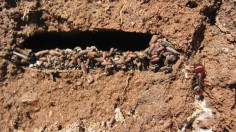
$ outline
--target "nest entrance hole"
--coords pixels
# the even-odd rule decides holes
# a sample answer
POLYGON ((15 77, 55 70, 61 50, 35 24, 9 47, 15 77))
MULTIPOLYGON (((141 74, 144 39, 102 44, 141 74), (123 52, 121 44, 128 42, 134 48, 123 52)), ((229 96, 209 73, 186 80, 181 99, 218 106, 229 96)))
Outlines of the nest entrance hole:
POLYGON ((84 49, 91 46, 96 46, 99 50, 108 51, 112 48, 117 48, 118 50, 127 51, 140 51, 145 49, 149 46, 149 42, 152 36, 151 34, 145 33, 138 33, 119 31, 90 31, 78 32, 72 31, 70 32, 50 32, 38 33, 26 39, 21 45, 25 48, 32 49, 33 52, 41 51, 42 50, 59 48, 60 49, 65 49, 67 48, 72 49, 76 47, 80 47, 84 49))

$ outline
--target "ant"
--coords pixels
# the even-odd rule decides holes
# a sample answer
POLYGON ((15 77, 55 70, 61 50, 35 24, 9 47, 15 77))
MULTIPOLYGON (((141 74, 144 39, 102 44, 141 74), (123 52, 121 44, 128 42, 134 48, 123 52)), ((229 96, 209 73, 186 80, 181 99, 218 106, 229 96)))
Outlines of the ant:
MULTIPOLYGON (((203 92, 205 92, 204 87, 204 80, 206 77, 206 71, 204 65, 203 65, 199 63, 195 64, 194 65, 194 72, 196 73, 193 79, 193 85, 194 93, 195 95, 199 95, 200 99, 204 98, 203 96, 203 92)), ((207 94, 209 95, 208 92, 207 94)))
MULTIPOLYGON (((194 81, 193 85, 194 93, 195 95, 199 95, 201 100, 201 98, 205 98, 203 96, 203 92, 204 92, 211 98, 212 98, 209 93, 204 90, 204 81, 205 83, 204 79, 206 78, 206 71, 204 65, 203 65, 199 63, 195 64, 194 65, 194 72, 196 73, 193 79, 193 83, 194 81)), ((211 91, 210 93, 212 94, 211 91)))
MULTIPOLYGON (((198 63, 199 64, 194 64, 194 70, 196 74, 194 78, 195 84, 193 85, 194 89, 194 94, 197 95, 202 95, 204 91, 204 80, 206 76, 206 73, 205 68, 202 64, 198 63)), ((236 105, 236 90, 235 88, 234 103, 231 107, 231 109, 235 109, 234 108, 236 105)))
POLYGON ((205 68, 202 64, 198 63, 199 64, 194 64, 194 70, 196 74, 194 78, 195 85, 194 83, 193 87, 194 85, 194 94, 198 95, 202 95, 204 91, 204 80, 206 76, 206 73, 205 68))

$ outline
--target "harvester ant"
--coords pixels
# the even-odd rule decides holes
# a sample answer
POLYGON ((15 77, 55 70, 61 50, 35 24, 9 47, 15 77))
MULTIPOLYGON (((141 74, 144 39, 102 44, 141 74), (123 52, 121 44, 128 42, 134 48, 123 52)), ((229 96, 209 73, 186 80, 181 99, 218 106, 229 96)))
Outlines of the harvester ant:
POLYGON ((194 82, 195 84, 193 85, 194 89, 194 94, 198 95, 202 95, 204 91, 204 80, 206 76, 206 73, 205 68, 202 64, 198 63, 199 64, 194 64, 194 70, 196 74, 194 78, 194 82))
MULTIPOLYGON (((207 94, 210 98, 212 98, 209 93, 204 90, 204 81, 205 83, 204 79, 206 78, 206 72, 205 68, 203 64, 197 63, 198 64, 194 64, 194 69, 195 75, 193 79, 193 85, 194 93, 195 95, 199 95, 200 99, 200 100, 204 98, 203 96, 203 92, 207 94)), ((211 91, 210 93, 212 94, 211 91)))
MULTIPOLYGON (((205 68, 202 64, 198 63, 199 64, 194 64, 194 70, 196 74, 193 80, 194 80, 194 84, 193 86, 194 90, 194 94, 197 95, 202 95, 204 91, 204 80, 206 76, 206 73, 205 68)), ((234 102, 232 106, 231 105, 231 109, 235 109, 234 108, 236 105, 236 90, 235 88, 234 102)))

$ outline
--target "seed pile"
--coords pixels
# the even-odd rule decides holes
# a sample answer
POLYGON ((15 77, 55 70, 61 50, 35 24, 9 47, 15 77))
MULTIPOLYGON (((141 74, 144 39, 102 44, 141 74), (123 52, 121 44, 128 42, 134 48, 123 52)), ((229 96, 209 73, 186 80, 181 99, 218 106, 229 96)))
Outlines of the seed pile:
POLYGON ((32 68, 41 69, 67 70, 84 69, 88 70, 89 69, 95 69, 99 68, 104 69, 107 73, 111 73, 115 71, 122 70, 142 70, 140 71, 150 70, 155 72, 162 71, 168 73, 172 71, 172 66, 178 58, 178 54, 179 54, 169 42, 165 40, 159 41, 157 35, 154 35, 150 42, 150 46, 143 51, 137 51, 133 52, 129 51, 125 52, 120 51, 117 49, 111 48, 110 51, 102 51, 98 50, 95 46, 87 47, 86 49, 82 49, 79 47, 72 49, 57 49, 59 48, 49 50, 45 50, 34 53, 30 52, 30 50, 25 49, 15 48, 12 54, 10 59, 16 64, 28 66, 32 68))

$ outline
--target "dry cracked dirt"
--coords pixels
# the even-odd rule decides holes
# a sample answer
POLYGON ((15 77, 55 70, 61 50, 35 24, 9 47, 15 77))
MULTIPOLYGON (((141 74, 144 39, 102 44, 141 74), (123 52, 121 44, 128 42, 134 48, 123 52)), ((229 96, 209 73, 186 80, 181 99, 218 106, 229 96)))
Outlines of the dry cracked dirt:
MULTIPOLYGON (((231 131, 236 131, 236 108, 231 108, 234 102, 234 91, 236 87, 236 0, 86 0, 82 1, 70 0, 0 0, 0 131, 32 131, 36 132, 57 131, 143 131, 231 131), (48 48, 73 48, 75 40, 77 40, 81 33, 85 33, 86 41, 94 38, 89 35, 102 35, 108 40, 121 40, 117 47, 127 51, 132 50, 143 51, 148 44, 143 44, 146 37, 157 34, 167 39, 179 53, 179 58, 173 66, 173 71, 167 74, 160 72, 132 70, 120 70, 110 75, 105 75, 103 69, 93 69, 88 72, 93 79, 93 83, 88 83, 81 70, 41 70, 18 65, 12 62, 8 56, 17 46, 23 49, 30 48, 35 51, 44 50, 48 48), (195 99, 192 87, 192 79, 195 74, 192 66, 197 63, 205 65, 206 73, 204 99, 213 117, 195 122, 196 117, 190 118, 197 108, 194 104, 195 99), (144 38, 135 38, 127 43, 127 37, 122 37, 122 33, 135 34, 139 33, 144 34, 144 38), (133 107, 135 111, 131 111, 133 107)), ((83 41, 83 47, 95 45, 102 50, 113 47, 104 41, 98 45, 83 41)))

